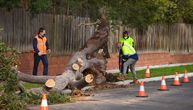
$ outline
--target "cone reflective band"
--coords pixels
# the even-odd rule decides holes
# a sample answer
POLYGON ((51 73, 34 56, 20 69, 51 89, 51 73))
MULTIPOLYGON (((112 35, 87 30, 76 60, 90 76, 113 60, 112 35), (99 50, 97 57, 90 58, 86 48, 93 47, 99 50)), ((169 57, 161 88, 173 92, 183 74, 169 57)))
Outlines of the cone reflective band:
POLYGON ((181 86, 179 79, 178 74, 179 73, 175 72, 175 77, 172 85, 175 86, 181 86))
POLYGON ((162 76, 162 81, 161 82, 160 89, 158 90, 163 91, 167 91, 168 90, 166 85, 165 76, 162 76))
POLYGON ((147 66, 145 74, 145 78, 150 78, 150 71, 149 66, 147 66))
POLYGON ((139 89, 137 97, 147 97, 149 96, 145 93, 144 82, 142 80, 140 83, 140 91, 139 89))
POLYGON ((41 103, 40 110, 48 110, 48 106, 46 96, 46 94, 42 94, 42 99, 41 103))
POLYGON ((187 71, 185 69, 184 72, 183 83, 189 83, 190 82, 188 78, 187 71))

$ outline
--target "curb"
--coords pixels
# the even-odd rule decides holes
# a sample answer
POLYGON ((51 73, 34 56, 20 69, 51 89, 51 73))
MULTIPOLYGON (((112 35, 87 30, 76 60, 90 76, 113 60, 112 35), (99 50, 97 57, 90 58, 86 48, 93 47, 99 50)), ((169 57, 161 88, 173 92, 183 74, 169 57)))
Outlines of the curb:
MULTIPOLYGON (((162 77, 163 76, 158 76, 160 77, 156 77, 141 79, 139 79, 139 81, 150 82, 157 81, 161 81, 162 77)), ((121 81, 113 83, 113 84, 122 85, 126 85, 130 84, 130 82, 134 81, 132 80, 123 80, 125 81, 121 81)), ((170 79, 175 77, 175 75, 167 75, 169 76, 165 76, 165 78, 170 79)), ((187 73, 188 77, 193 77, 193 72, 189 73, 187 73)), ((180 79, 181 78, 182 78, 184 74, 178 74, 180 79)))
MULTIPOLYGON (((193 63, 179 63, 177 64, 171 64, 159 65, 149 66, 151 69, 156 68, 169 67, 181 66, 188 65, 192 65, 193 63)), ((120 72, 119 69, 114 69, 112 70, 108 70, 105 72, 110 73, 119 73, 120 72)), ((146 69, 147 67, 148 66, 144 66, 142 67, 136 67, 136 69, 137 71, 146 69)))

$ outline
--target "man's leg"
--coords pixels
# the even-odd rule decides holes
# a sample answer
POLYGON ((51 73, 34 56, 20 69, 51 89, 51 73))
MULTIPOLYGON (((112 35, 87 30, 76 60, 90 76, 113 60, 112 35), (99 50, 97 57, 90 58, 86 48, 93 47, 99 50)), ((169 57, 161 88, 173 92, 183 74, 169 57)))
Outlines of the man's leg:
POLYGON ((135 65, 137 61, 135 59, 131 59, 133 60, 132 65, 131 63, 129 67, 130 67, 131 74, 132 72, 133 80, 137 80, 136 72, 135 69, 135 65))
POLYGON ((39 62, 40 62, 40 56, 38 54, 34 53, 34 62, 33 71, 33 75, 37 75, 39 62))
POLYGON ((43 75, 48 75, 48 62, 47 55, 43 55, 42 54, 41 59, 43 63, 44 68, 43 66, 44 69, 43 70, 43 75))
POLYGON ((134 59, 129 58, 126 62, 123 63, 123 74, 126 74, 128 70, 128 67, 132 64, 136 62, 136 60, 134 59))

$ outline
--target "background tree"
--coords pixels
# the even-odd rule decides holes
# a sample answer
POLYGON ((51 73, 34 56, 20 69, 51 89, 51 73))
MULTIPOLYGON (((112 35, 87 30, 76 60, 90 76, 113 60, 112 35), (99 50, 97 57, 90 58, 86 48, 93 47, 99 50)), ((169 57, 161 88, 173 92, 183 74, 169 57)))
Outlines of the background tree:
POLYGON ((138 27, 142 28, 152 24, 159 23, 178 23, 176 22, 192 23, 193 21, 193 13, 192 15, 193 9, 193 1, 191 0, 136 0, 83 0, 8 0, 10 1, 4 0, 0 0, 0 7, 6 8, 9 10, 20 7, 26 8, 26 10, 31 12, 32 14, 41 13, 49 13, 62 14, 78 16, 84 16, 92 18, 92 20, 96 20, 99 16, 99 14, 98 10, 105 7, 105 8, 107 12, 107 16, 116 23, 115 21, 122 21, 122 24, 127 25, 134 27, 138 27))

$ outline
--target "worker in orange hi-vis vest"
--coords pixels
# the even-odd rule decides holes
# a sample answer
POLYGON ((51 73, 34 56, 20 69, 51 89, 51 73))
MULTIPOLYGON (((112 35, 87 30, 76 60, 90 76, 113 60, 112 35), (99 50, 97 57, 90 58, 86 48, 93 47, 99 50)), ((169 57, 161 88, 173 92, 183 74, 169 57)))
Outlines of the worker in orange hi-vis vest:
POLYGON ((51 51, 49 47, 47 39, 45 35, 46 35, 46 30, 44 28, 40 28, 38 34, 34 37, 33 41, 34 57, 34 64, 33 71, 33 75, 37 75, 38 69, 38 67, 40 60, 43 62, 43 67, 44 65, 43 71, 43 75, 48 75, 48 65, 47 52, 50 53, 51 51))

